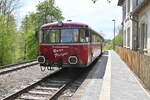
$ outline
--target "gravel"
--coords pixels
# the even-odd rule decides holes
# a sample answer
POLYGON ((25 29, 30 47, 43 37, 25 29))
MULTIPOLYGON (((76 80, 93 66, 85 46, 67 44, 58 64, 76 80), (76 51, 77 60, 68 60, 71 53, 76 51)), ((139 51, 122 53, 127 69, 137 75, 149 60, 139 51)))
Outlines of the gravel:
POLYGON ((17 91, 21 90, 21 89, 26 87, 36 82, 49 74, 59 69, 57 68, 52 68, 54 69, 49 71, 47 70, 43 72, 41 72, 40 67, 39 65, 33 65, 35 66, 25 68, 20 70, 16 71, 6 74, 0 76, 0 99, 1 99, 11 94, 16 92, 17 91))
POLYGON ((78 88, 79 88, 83 81, 84 81, 85 77, 84 78, 82 77, 76 80, 76 81, 71 84, 71 86, 70 86, 62 93, 60 97, 55 100, 73 100, 71 99, 74 94, 78 88))

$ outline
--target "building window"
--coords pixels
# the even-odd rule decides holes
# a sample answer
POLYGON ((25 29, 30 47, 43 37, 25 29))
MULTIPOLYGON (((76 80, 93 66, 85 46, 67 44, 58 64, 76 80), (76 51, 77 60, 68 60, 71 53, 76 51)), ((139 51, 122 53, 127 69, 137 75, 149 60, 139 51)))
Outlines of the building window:
POLYGON ((124 46, 126 46, 126 31, 124 29, 124 46))
POLYGON ((147 24, 143 23, 141 26, 141 33, 142 37, 141 35, 142 40, 141 38, 142 42, 141 40, 142 44, 141 42, 142 46, 141 44, 142 48, 147 49, 147 24))
POLYGON ((137 40, 136 38, 137 45, 137 49, 141 48, 140 47, 139 43, 140 45, 140 29, 137 24, 137 40))
POLYGON ((136 0, 136 7, 138 4, 138 0, 136 0))
POLYGON ((128 0, 128 12, 130 12, 130 0, 128 0))
POLYGON ((124 2, 123 6, 122 10, 123 8, 123 21, 126 17, 126 3, 124 2))
POLYGON ((128 28, 127 31, 127 47, 130 47, 130 28, 128 28))

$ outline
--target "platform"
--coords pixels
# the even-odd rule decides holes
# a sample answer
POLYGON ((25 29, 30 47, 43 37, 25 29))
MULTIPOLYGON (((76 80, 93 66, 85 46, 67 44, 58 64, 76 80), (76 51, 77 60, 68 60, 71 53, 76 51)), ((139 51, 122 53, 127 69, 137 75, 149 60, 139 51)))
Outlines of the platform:
POLYGON ((149 94, 142 86, 138 81, 136 77, 129 68, 120 58, 114 51, 107 51, 109 52, 105 52, 95 65, 94 68, 90 72, 86 79, 80 87, 76 92, 72 98, 74 100, 150 100, 150 96, 149 94))

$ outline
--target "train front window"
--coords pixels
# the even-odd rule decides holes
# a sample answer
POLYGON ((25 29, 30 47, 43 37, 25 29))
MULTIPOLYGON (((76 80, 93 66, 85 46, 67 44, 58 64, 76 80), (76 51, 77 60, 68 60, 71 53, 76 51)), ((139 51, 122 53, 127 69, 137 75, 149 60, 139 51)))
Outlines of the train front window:
POLYGON ((79 39, 79 29, 51 29, 49 30, 43 30, 42 33, 41 37, 42 41, 42 43, 76 43, 80 41, 78 41, 79 39))
POLYGON ((74 42, 78 42, 78 40, 79 30, 77 29, 62 29, 61 32, 61 41, 62 43, 66 43, 69 42, 67 43, 72 42, 73 43, 74 42))
POLYGON ((58 43, 59 41, 59 30, 43 30, 43 41, 41 42, 46 43, 58 43))

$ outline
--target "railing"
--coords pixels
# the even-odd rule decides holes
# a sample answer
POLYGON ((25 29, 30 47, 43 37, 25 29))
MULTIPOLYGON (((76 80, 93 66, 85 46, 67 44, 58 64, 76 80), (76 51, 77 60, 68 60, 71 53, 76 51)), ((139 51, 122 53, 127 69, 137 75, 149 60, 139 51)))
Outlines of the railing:
POLYGON ((130 68, 139 78, 144 84, 146 87, 146 88, 150 90, 150 56, 144 55, 134 51, 121 47, 116 47, 116 51, 125 62, 127 63, 130 68))

